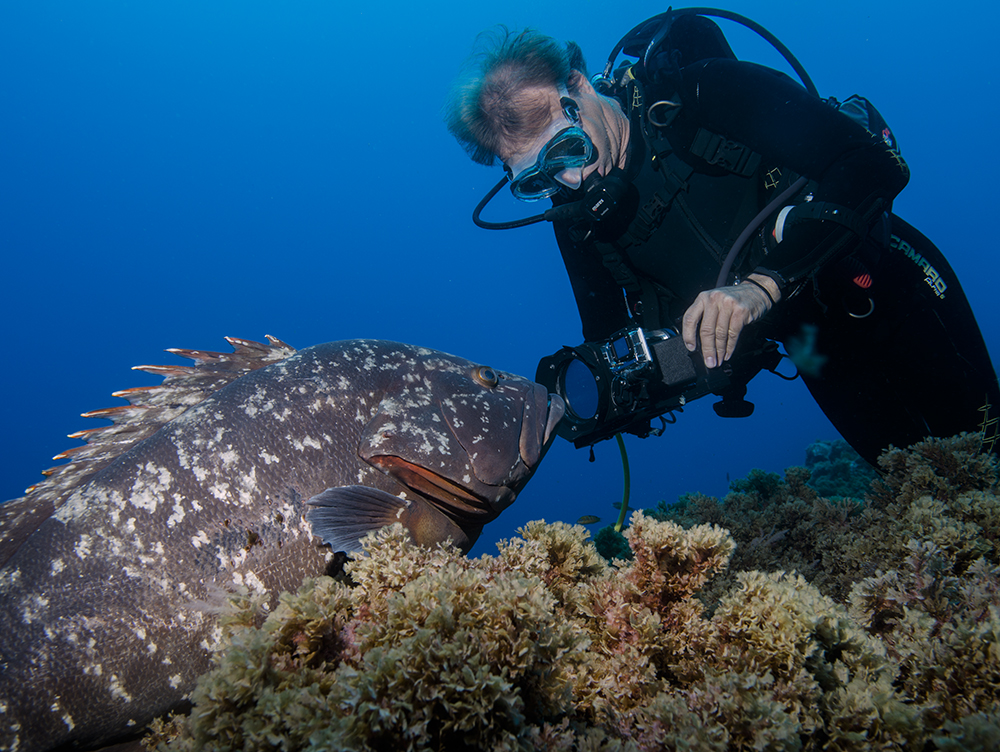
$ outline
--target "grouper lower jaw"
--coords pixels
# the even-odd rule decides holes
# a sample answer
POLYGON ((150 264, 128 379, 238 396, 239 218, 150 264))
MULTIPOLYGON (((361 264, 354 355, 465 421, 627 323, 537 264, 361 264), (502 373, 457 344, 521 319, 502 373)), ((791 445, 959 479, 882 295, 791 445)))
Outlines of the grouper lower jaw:
POLYGON ((497 513, 493 509, 497 498, 511 496, 507 504, 512 503, 516 492, 505 487, 489 487, 470 479, 482 488, 484 495, 480 496, 471 490, 426 468, 392 455, 379 455, 369 458, 371 463, 409 488, 415 491, 439 508, 448 516, 457 520, 467 520, 482 525, 494 519, 497 513))

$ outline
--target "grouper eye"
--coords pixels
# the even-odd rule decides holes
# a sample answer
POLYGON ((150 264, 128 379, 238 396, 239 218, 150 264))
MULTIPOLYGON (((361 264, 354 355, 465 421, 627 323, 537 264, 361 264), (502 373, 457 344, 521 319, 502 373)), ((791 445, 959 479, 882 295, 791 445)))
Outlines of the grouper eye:
POLYGON ((499 382, 499 377, 497 372, 489 366, 481 366, 474 369, 473 374, 474 379, 484 386, 491 388, 496 387, 499 382))

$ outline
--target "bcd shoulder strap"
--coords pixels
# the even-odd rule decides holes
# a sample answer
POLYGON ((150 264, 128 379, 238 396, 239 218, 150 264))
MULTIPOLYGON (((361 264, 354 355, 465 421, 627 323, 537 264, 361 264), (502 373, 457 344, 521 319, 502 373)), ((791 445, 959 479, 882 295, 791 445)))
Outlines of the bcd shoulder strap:
MULTIPOLYGON (((662 223, 669 209, 681 193, 687 191, 694 168, 677 155, 665 132, 683 107, 674 94, 657 91, 657 96, 647 97, 647 86, 629 71, 624 77, 627 83, 621 102, 633 128, 639 128, 657 164, 663 183, 638 210, 628 228, 615 240, 608 242, 596 241, 595 246, 601 255, 603 264, 626 293, 632 314, 641 318, 643 325, 656 327, 664 325, 660 320, 660 301, 674 299, 678 296, 667 288, 637 274, 625 258, 628 248, 647 242, 662 223), (646 103, 651 97, 654 101, 647 108, 646 103)), ((761 157, 746 146, 699 127, 692 143, 687 150, 707 163, 744 177, 750 177, 760 169, 761 157)), ((682 215, 690 222, 697 222, 687 210, 682 215)), ((702 227, 696 226, 696 236, 705 235, 702 227)), ((718 248, 710 248, 714 255, 718 255, 718 248)))

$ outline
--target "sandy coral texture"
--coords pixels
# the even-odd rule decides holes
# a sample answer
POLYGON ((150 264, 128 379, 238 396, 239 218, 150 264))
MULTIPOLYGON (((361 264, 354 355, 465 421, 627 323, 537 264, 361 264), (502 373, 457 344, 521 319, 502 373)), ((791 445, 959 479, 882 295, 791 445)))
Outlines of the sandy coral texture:
POLYGON ((793 467, 783 477, 754 472, 721 501, 695 495, 651 513, 635 512, 625 533, 631 559, 604 560, 580 526, 532 522, 494 555, 469 560, 453 548, 417 548, 398 525, 369 536, 345 578, 309 580, 296 594, 286 594, 260 627, 251 601, 226 616, 228 643, 194 693, 192 714, 157 723, 145 743, 160 750, 872 750, 987 750, 1000 740, 1000 572, 997 568, 1000 509, 994 464, 978 453, 976 437, 961 437, 888 452, 881 461, 883 477, 864 498, 823 496, 808 484, 809 470, 793 467))

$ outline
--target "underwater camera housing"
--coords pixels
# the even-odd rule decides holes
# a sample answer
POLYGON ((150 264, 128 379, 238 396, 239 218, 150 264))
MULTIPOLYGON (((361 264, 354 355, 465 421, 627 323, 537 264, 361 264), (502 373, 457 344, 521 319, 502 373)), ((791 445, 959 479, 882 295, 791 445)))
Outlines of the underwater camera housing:
POLYGON ((629 327, 602 341, 584 343, 576 347, 564 347, 539 362, 534 379, 565 400, 567 411, 556 432, 579 448, 610 438, 621 431, 645 437, 663 432, 650 426, 651 419, 682 409, 686 403, 710 393, 721 396, 722 400, 713 407, 721 417, 746 417, 752 413, 753 405, 745 400, 746 384, 761 370, 774 370, 782 357, 774 341, 744 336, 732 357, 717 368, 706 369, 700 351, 689 352, 680 336, 671 329, 644 330, 639 327, 629 327))

